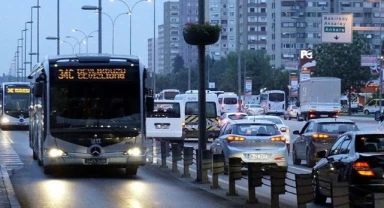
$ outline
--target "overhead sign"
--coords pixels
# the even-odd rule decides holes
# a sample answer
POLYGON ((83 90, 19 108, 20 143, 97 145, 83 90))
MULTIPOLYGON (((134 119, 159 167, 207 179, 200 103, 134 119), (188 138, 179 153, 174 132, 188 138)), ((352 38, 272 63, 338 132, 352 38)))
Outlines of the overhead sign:
POLYGON ((372 67, 377 66, 378 62, 378 59, 376 55, 361 55, 361 65, 362 67, 367 66, 372 67))
POLYGON ((30 88, 13 88, 9 87, 9 89, 8 87, 6 93, 12 94, 16 94, 20 93, 22 94, 26 94, 30 93, 30 88))
POLYGON ((322 14, 322 32, 321 34, 322 38, 322 42, 333 43, 351 43, 352 41, 353 15, 352 13, 350 14, 322 14))

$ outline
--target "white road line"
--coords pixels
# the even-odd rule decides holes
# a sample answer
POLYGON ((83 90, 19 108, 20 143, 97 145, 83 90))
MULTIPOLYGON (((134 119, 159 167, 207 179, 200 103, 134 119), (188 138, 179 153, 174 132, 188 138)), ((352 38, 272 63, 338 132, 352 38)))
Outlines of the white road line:
POLYGON ((289 166, 289 168, 291 168, 303 171, 308 172, 312 172, 312 171, 307 169, 295 167, 293 166, 289 166))
POLYGON ((12 139, 7 136, 9 135, 3 135, 6 140, 8 140, 12 145, 14 143, 12 139))

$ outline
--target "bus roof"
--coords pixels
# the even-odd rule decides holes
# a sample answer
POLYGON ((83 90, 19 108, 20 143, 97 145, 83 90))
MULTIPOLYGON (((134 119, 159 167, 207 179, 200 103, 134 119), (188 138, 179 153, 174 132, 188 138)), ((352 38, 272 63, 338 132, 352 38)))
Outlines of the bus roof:
POLYGON ((101 54, 91 54, 87 53, 89 54, 76 54, 66 55, 46 56, 46 58, 50 64, 58 62, 66 62, 64 61, 71 62, 77 62, 79 63, 84 62, 91 63, 89 62, 102 63, 107 63, 111 61, 125 61, 133 63, 139 63, 139 59, 140 60, 138 56, 126 55, 121 55, 101 54))

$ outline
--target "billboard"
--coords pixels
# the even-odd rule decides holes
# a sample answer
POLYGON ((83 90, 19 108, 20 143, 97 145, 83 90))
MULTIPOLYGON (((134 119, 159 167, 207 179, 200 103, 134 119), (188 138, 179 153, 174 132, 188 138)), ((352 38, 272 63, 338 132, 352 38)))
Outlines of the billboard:
POLYGON ((284 65, 284 68, 287 70, 298 70, 299 62, 297 61, 286 61, 284 65))
POLYGON ((252 94, 252 79, 250 78, 246 78, 245 83, 245 95, 247 96, 251 96, 252 94))
POLYGON ((362 67, 367 66, 372 67, 377 66, 378 62, 378 59, 376 55, 361 55, 361 65, 362 67))
POLYGON ((323 44, 324 43, 352 43, 353 21, 353 14, 351 13, 349 14, 322 14, 322 31, 321 35, 323 44))
POLYGON ((290 97, 298 97, 298 87, 299 87, 298 83, 298 79, 297 75, 290 75, 290 81, 289 79, 290 87, 290 97))

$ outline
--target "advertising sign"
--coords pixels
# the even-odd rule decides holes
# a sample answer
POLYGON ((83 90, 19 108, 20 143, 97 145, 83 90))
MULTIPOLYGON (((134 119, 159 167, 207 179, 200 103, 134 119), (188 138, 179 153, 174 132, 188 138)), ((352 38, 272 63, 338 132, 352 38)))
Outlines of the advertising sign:
POLYGON ((288 70, 298 70, 299 62, 297 61, 286 61, 284 65, 285 69, 288 70))
POLYGON ((246 78, 245 85, 245 95, 247 96, 251 96, 252 94, 252 79, 248 78, 246 78))
POLYGON ((298 86, 299 88, 298 81, 298 77, 295 75, 290 75, 290 97, 298 97, 298 86))
POLYGON ((351 43, 352 41, 352 33, 353 19, 353 15, 352 13, 350 14, 322 14, 322 31, 321 35, 322 39, 322 42, 333 43, 351 43))

